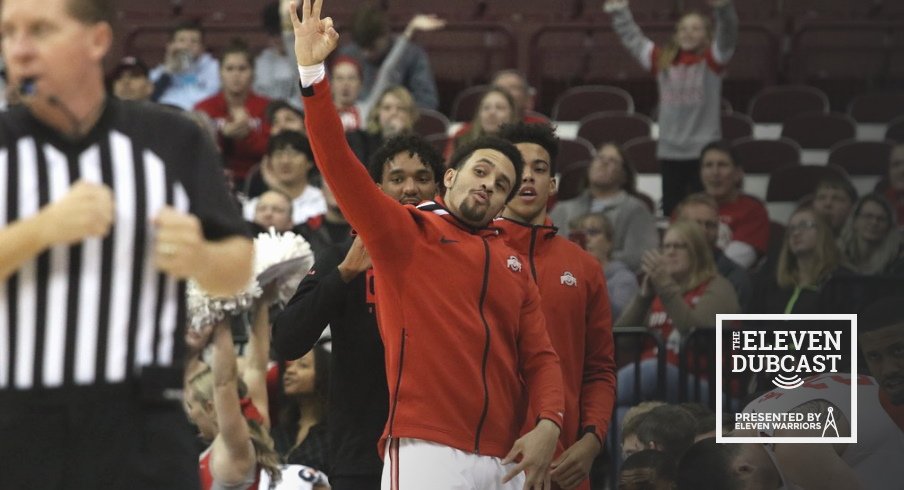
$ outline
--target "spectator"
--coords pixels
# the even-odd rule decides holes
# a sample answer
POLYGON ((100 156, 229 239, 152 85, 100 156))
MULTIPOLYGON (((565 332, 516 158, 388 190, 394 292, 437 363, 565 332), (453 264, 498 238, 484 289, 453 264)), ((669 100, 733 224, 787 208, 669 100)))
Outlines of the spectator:
MULTIPOLYGON (((308 176, 314 165, 314 156, 308 139, 301 134, 291 131, 286 131, 270 138, 267 152, 266 171, 271 174, 277 189, 281 190, 291 198, 293 207, 292 216, 294 224, 303 223, 312 217, 320 215, 326 212, 326 204, 321 190, 309 184, 308 176)), ((253 220, 256 206, 259 198, 254 198, 245 203, 244 214, 246 220, 253 220)))
POLYGON ((371 111, 364 129, 346 134, 349 143, 358 158, 363 162, 370 161, 370 156, 380 148, 387 139, 395 136, 413 132, 414 125, 419 116, 418 110, 410 93, 402 86, 398 85, 386 89, 379 98, 376 105, 376 110, 371 111))
POLYGON ((285 463, 305 465, 322 471, 329 475, 332 469, 329 446, 329 412, 327 408, 330 384, 330 354, 323 346, 317 346, 302 357, 288 363, 283 378, 283 391, 285 398, 280 414, 279 424, 272 430, 275 447, 285 463))
MULTIPOLYGON (((696 328, 716 328, 716 313, 740 313, 736 292, 730 283, 717 273, 713 256, 702 232, 696 224, 679 221, 670 225, 664 237, 661 251, 652 250, 644 254, 642 270, 645 275, 640 291, 617 321, 615 326, 631 326, 646 325, 650 331, 661 339, 667 350, 666 381, 668 400, 676 400, 678 396, 678 352, 683 338, 696 328)), ((635 400, 652 396, 658 374, 655 345, 649 342, 641 355, 640 378, 641 395, 636 395, 635 369, 633 365, 624 366, 619 372, 619 405, 629 405, 635 400)), ((705 365, 706 359, 696 365, 705 365)))
POLYGON ((566 225, 572 220, 588 213, 604 213, 612 223, 614 228, 612 259, 625 262, 634 273, 640 268, 643 254, 657 246, 659 241, 654 218, 646 204, 634 195, 636 172, 627 159, 619 146, 612 143, 604 143, 599 148, 588 169, 588 189, 575 198, 558 203, 549 215, 555 223, 560 224, 559 233, 568 236, 569 230, 566 225))
POLYGON ((743 311, 747 311, 753 292, 751 279, 746 269, 742 267, 726 256, 717 246, 719 227, 718 205, 712 197, 703 193, 695 193, 686 198, 676 207, 675 215, 677 220, 686 220, 697 223, 701 228, 713 252, 718 273, 731 283, 738 297, 739 303, 743 311))
POLYGON ((549 479, 549 467, 563 421, 564 398, 559 360, 549 340, 537 290, 526 267, 489 224, 518 190, 524 160, 511 142, 487 137, 457 151, 444 175, 445 196, 419 206, 402 206, 379 190, 346 144, 342 125, 331 99, 323 61, 337 47, 339 35, 330 19, 320 19, 323 0, 303 3, 302 20, 292 11, 308 131, 324 178, 330 185, 348 221, 360 235, 374 266, 378 323, 384 344, 391 413, 378 450, 385 455, 382 487, 429 488, 436 482, 466 476, 474 487, 510 488, 540 486, 549 479), (519 438, 524 423, 530 419, 537 426, 519 438), (483 395, 473 396, 475 386, 483 395), (433 274, 410 274, 430 270, 433 274))
POLYGON ((888 185, 885 191, 885 196, 893 206, 896 211, 898 219, 897 224, 898 228, 904 228, 904 142, 899 142, 893 148, 891 152, 888 173, 888 185))
POLYGON ((830 226, 835 237, 839 236, 851 213, 853 207, 858 198, 857 192, 850 180, 846 178, 833 176, 824 178, 818 182, 813 200, 814 211, 826 220, 830 226))
POLYGON ((503 125, 515 122, 514 103, 509 93, 499 88, 490 88, 482 97, 475 114, 471 122, 463 125, 450 140, 446 147, 444 154, 447 158, 458 148, 465 146, 483 136, 498 134, 499 130, 503 125))
POLYGON ((252 230, 254 235, 261 232, 265 232, 272 227, 280 233, 292 230, 293 226, 292 214, 293 210, 292 199, 285 193, 281 191, 272 189, 263 193, 256 201, 252 224, 256 226, 252 230))
POLYGON ((446 24, 443 20, 431 15, 414 15, 402 35, 396 37, 391 49, 380 62, 375 78, 369 85, 366 81, 366 60, 349 53, 341 54, 334 61, 332 67, 332 79, 334 100, 347 132, 365 128, 372 112, 387 88, 400 84, 406 86, 397 70, 404 69, 405 57, 409 52, 411 37, 419 30, 430 31, 442 28, 446 24))
POLYGON ((194 109, 209 115, 217 127, 218 142, 227 166, 231 170, 237 182, 244 182, 251 168, 258 163, 266 152, 270 129, 266 122, 265 113, 269 100, 254 93, 251 89, 253 78, 252 58, 247 46, 243 41, 236 40, 222 53, 220 71, 222 91, 198 103, 194 109))
POLYGON ((149 71, 147 65, 138 58, 131 56, 123 57, 109 77, 113 95, 122 100, 149 101, 154 88, 149 78, 149 71))
POLYGON ((839 240, 839 245, 846 261, 854 271, 866 275, 883 274, 899 256, 902 242, 901 234, 894 225, 897 221, 894 210, 882 194, 872 193, 862 197, 857 201, 851 218, 846 225, 839 240))
POLYGON ((291 25, 285 32, 281 23, 280 8, 288 8, 287 4, 281 6, 281 2, 273 1, 264 7, 261 16, 263 29, 267 36, 267 47, 262 50, 254 60, 254 79, 253 90, 259 94, 270 99, 282 101, 300 109, 301 103, 298 81, 297 65, 294 55, 294 38, 291 34, 291 25))
MULTIPOLYGON (((693 445, 696 429, 696 422, 692 414, 680 406, 665 404, 654 408, 638 417, 633 435, 636 439, 637 446, 632 448, 638 451, 651 449, 662 452, 677 460, 693 445)), ((631 449, 630 444, 625 444, 626 452, 631 449)))
POLYGON ((743 171, 726 142, 719 141, 708 144, 701 153, 701 165, 700 172, 705 192, 717 201, 719 208, 720 225, 718 246, 722 249, 726 256, 741 266, 748 268, 752 267, 761 255, 766 253, 770 231, 768 214, 762 202, 755 197, 742 193, 740 189, 743 171))
POLYGON ((649 412, 655 408, 666 404, 665 402, 657 400, 648 400, 639 403, 624 410, 620 425, 621 427, 621 450, 622 460, 627 459, 631 455, 644 449, 638 439, 636 433, 637 427, 646 415, 649 412))
MULTIPOLYGON (((333 384, 330 399, 330 412, 333 423, 330 428, 332 465, 331 482, 336 490, 375 490, 379 488, 383 466, 375 449, 388 415, 388 397, 383 344, 379 335, 371 286, 375 278, 370 258, 359 237, 351 241, 347 230, 346 239, 340 246, 324 246, 318 253, 314 272, 304 279, 283 313, 274 325, 278 353, 285 357, 295 356, 310 349, 328 326, 332 337, 333 384)), ((443 168, 442 158, 430 145, 415 135, 391 138, 377 153, 368 168, 372 178, 383 192, 401 204, 415 204, 434 197, 443 168)))
POLYGON ((188 384, 185 404, 191 419, 198 427, 202 438, 211 444, 200 457, 200 474, 202 489, 233 488, 257 488, 260 470, 265 470, 272 479, 279 477, 279 460, 271 439, 264 427, 264 419, 252 401, 247 396, 248 387, 237 378, 236 357, 229 322, 220 322, 213 328, 212 356, 211 367, 202 371, 191 378, 188 384))
POLYGON ((566 398, 566 421, 559 439, 565 449, 553 462, 552 481, 563 488, 589 488, 590 469, 605 440, 615 399, 615 372, 614 347, 611 330, 612 317, 608 302, 605 279, 596 260, 573 243, 556 234, 556 229, 547 216, 547 205, 556 188, 555 178, 558 141, 550 124, 526 124, 521 122, 501 127, 500 136, 516 145, 524 160, 521 185, 514 199, 510 201, 495 224, 502 229, 506 242, 531 264, 532 275, 539 288, 550 339, 561 361, 566 398))
POLYGON ((687 13, 680 18, 673 38, 664 45, 658 45, 644 35, 632 18, 627 0, 606 0, 604 9, 612 15, 613 27, 624 45, 646 70, 656 76, 659 92, 659 132, 657 151, 662 173, 663 209, 665 215, 670 216, 674 207, 687 194, 700 190, 699 162, 698 157, 702 149, 707 143, 721 138, 721 104, 722 82, 726 64, 734 53, 738 32, 738 18, 731 0, 709 0, 716 18, 715 30, 711 27, 707 18, 698 13, 687 13))
MULTIPOLYGON (((303 112, 283 100, 273 100, 268 104, 265 114, 271 137, 284 131, 293 131, 305 135, 303 112)), ((277 188, 278 184, 268 170, 270 167, 267 163, 267 155, 264 155, 260 163, 250 170, 245 182, 244 195, 246 199, 254 199, 270 188, 277 188)), ((312 169, 311 173, 315 175, 316 169, 312 169)))
POLYGON ((696 422, 695 442, 704 439, 715 437, 718 430, 720 435, 729 432, 732 428, 731 417, 726 414, 723 418, 723 427, 717 427, 716 422, 716 414, 708 407, 700 403, 695 402, 679 403, 680 407, 684 409, 693 416, 696 422))
POLYGON ((491 86, 497 87, 502 89, 509 93, 514 103, 516 121, 523 121, 526 123, 549 123, 548 118, 543 117, 533 112, 535 90, 530 86, 522 73, 514 69, 508 69, 497 72, 493 77, 491 81, 491 86))
POLYGON ((305 134, 304 120, 304 116, 301 110, 281 100, 274 100, 267 106, 266 115, 267 122, 270 127, 270 136, 275 135, 287 130, 305 134))
POLYGON ((679 463, 676 486, 677 490, 697 490, 703 488, 715 490, 756 490, 777 489, 794 490, 793 486, 785 485, 763 449, 758 445, 726 444, 717 444, 715 438, 710 437, 698 441, 691 446, 681 459, 679 463), (749 454, 745 454, 748 449, 741 446, 758 446, 749 454))
POLYGON ((610 221, 604 213, 589 213, 575 220, 571 228, 570 238, 583 246, 585 250, 595 257, 602 267, 605 276, 608 296, 613 321, 620 317, 621 313, 635 295, 639 287, 636 275, 622 262, 611 258, 613 249, 614 229, 610 221))
POLYGON ((346 251, 351 245, 354 238, 351 227, 343 215, 327 182, 322 182, 321 189, 326 205, 326 213, 310 218, 296 227, 299 233, 310 243, 316 258, 320 258, 325 250, 333 246, 346 251))
POLYGON ((435 110, 439 104, 438 93, 427 53, 419 46, 410 42, 410 39, 417 30, 422 30, 420 26, 412 25, 419 17, 428 22, 429 30, 440 28, 446 23, 432 16, 415 16, 401 36, 392 36, 389 31, 389 25, 385 12, 373 3, 368 3, 358 8, 353 17, 351 28, 352 42, 340 48, 337 54, 355 59, 361 69, 362 79, 360 98, 366 99, 383 91, 377 87, 377 81, 380 77, 380 72, 390 60, 393 48, 400 46, 401 51, 391 69, 387 70, 392 84, 400 84, 406 87, 413 95, 418 107, 435 110))
POLYGON ((617 490, 673 490, 677 473, 676 460, 669 455, 660 451, 647 449, 633 454, 623 462, 618 480, 617 490))
POLYGON ((176 25, 172 30, 170 39, 167 44, 164 63, 153 69, 149 75, 155 87, 151 98, 156 102, 174 105, 189 111, 200 101, 215 94, 220 88, 219 64, 216 59, 206 52, 203 42, 204 32, 199 22, 187 21, 176 25))
POLYGON ((763 269, 757 277, 754 298, 749 309, 749 313, 825 313, 836 311, 829 298, 824 297, 822 291, 827 282, 837 275, 850 273, 840 266, 841 258, 827 222, 815 212, 812 206, 804 206, 795 211, 790 218, 778 260, 777 270, 763 269))

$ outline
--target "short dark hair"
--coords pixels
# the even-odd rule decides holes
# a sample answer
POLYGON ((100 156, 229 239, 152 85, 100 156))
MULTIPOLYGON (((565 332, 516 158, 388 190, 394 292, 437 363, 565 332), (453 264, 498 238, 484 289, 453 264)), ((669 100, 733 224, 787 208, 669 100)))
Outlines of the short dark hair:
POLYGON ((284 131, 270 137, 268 144, 267 155, 271 155, 275 152, 287 148, 292 148, 305 154, 312 163, 314 163, 314 155, 308 139, 302 134, 296 131, 284 131))
POLYGON ((378 39, 389 32, 389 27, 385 11, 375 4, 370 2, 361 5, 353 14, 351 33, 352 39, 356 44, 362 48, 372 48, 378 39))
POLYGON ((113 0, 67 0, 66 9, 68 14, 79 21, 85 24, 94 24, 104 22, 113 25, 115 17, 115 10, 113 6, 113 0))
POLYGON ((381 183, 386 163, 400 153, 408 151, 409 156, 417 156, 425 166, 433 172, 435 181, 438 185, 442 179, 444 168, 442 156, 432 145, 420 136, 411 134, 406 134, 389 138, 372 155, 368 164, 368 170, 374 182, 381 183))
POLYGON ((904 308, 901 307, 900 297, 892 296, 886 296, 869 304, 858 317, 857 329, 859 333, 874 331, 880 329, 891 326, 902 326, 904 329, 904 308))
POLYGON ((741 166, 735 152, 728 141, 722 140, 717 140, 706 144, 700 154, 700 161, 702 162, 704 155, 711 150, 716 150, 724 153, 728 155, 733 165, 740 168, 741 166))
POLYGON ((734 490, 740 488, 739 482, 731 467, 731 463, 740 451, 740 444, 717 444, 715 438, 707 438, 699 441, 691 446, 680 459, 676 481, 678 490, 696 490, 700 488, 711 488, 725 490, 734 490))
POLYGON ((678 458, 693 444, 696 433, 697 423, 693 415, 682 407, 671 405, 664 405, 655 408, 648 412, 638 425, 635 433, 639 441, 645 446, 653 441, 665 451, 678 458))
POLYGON ((448 167, 460 170, 464 164, 475 151, 482 149, 488 149, 497 151, 503 154, 513 165, 515 173, 515 179, 512 183, 512 188, 507 197, 506 202, 510 201, 517 193, 521 183, 524 162, 519 150, 513 144, 506 140, 493 136, 483 136, 461 146, 454 151, 448 162, 448 167))
POLYGON ((268 122, 268 124, 272 126, 277 112, 284 109, 289 110, 296 114, 303 119, 304 117, 304 113, 296 107, 281 99, 275 99, 268 104, 265 111, 265 117, 268 122))
POLYGON ((657 480, 663 480, 673 482, 677 476, 677 461, 672 455, 656 450, 647 449, 640 451, 629 456, 622 464, 620 471, 644 469, 648 469, 652 470, 657 480))
POLYGON ((252 70, 254 69, 254 60, 249 45, 244 39, 236 37, 236 38, 231 39, 229 43, 223 50, 220 57, 221 66, 228 55, 237 54, 243 55, 246 59, 252 70))
POLYGON ((503 139, 515 144, 522 143, 530 143, 539 145, 550 155, 550 173, 554 175, 557 167, 556 163, 558 152, 559 139, 555 134, 555 129, 552 125, 545 123, 533 123, 515 122, 517 123, 505 124, 500 128, 498 136, 503 139))
POLYGON ((822 188, 838 189, 844 191, 847 195, 852 203, 856 202, 859 196, 857 190, 849 179, 839 175, 828 175, 818 181, 815 189, 817 191, 822 188))
POLYGON ((174 24, 170 29, 170 39, 174 38, 177 33, 181 31, 195 31, 200 33, 203 40, 205 32, 199 19, 185 19, 174 24))

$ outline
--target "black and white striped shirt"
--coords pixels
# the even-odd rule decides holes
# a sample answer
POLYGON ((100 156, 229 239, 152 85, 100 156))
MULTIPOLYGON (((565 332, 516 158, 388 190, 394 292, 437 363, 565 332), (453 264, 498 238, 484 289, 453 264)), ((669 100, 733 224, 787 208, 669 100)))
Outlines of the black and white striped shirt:
POLYGON ((153 264, 154 227, 151 221, 165 205, 194 214, 201 220, 206 239, 213 240, 246 233, 238 210, 229 197, 214 147, 190 120, 159 107, 109 99, 98 124, 80 143, 66 141, 20 106, 0 116, 0 228, 37 213, 41 207, 64 196, 77 179, 112 187, 115 198, 115 221, 107 237, 88 239, 72 246, 54 246, 25 264, 0 287, 0 392, 114 383, 132 380, 144 366, 178 366, 181 360, 185 319, 184 284, 158 271, 153 264))

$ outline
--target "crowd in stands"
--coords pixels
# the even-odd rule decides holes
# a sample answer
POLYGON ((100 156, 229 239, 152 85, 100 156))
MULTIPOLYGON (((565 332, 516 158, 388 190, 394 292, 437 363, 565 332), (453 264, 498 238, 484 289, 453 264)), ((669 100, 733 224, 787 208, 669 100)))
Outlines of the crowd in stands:
MULTIPOLYGON (((694 331, 716 328, 717 313, 859 313, 881 279, 904 284, 904 140, 892 142, 886 172, 874 189, 862 194, 847 175, 825 177, 795 207, 786 222, 775 223, 762 199, 744 191, 745 170, 735 147, 721 137, 722 77, 731 60, 738 41, 738 17, 731 0, 710 0, 711 12, 691 13, 678 19, 673 40, 654 43, 635 23, 627 0, 606 0, 603 5, 623 46, 655 80, 659 97, 656 155, 661 173, 662 203, 654 202, 638 184, 638 171, 621 144, 605 138, 596 142, 578 193, 556 202, 554 190, 543 212, 553 235, 576 243, 605 277, 608 323, 615 327, 617 409, 612 424, 620 445, 604 450, 623 460, 607 469, 619 488, 740 488, 738 479, 774 488, 809 478, 767 448, 714 444, 715 418, 709 397, 679 392, 679 377, 708 393, 708 372, 678 368, 683 341, 694 331), (639 340, 618 335, 620 327, 644 327, 648 335, 639 340), (665 393, 656 390, 664 356, 665 393)), ((222 157, 224 173, 251 232, 296 232, 310 243, 318 260, 342 270, 361 245, 320 171, 306 127, 287 2, 273 2, 263 13, 269 45, 257 54, 239 39, 215 55, 206 49, 204 27, 192 21, 173 26, 161 65, 151 68, 133 55, 121 59, 109 75, 110 92, 120 99, 160 103, 189 114, 211 134, 222 157)), ((272 479, 282 464, 305 465, 333 477, 337 450, 331 408, 336 375, 329 331, 314 336, 303 353, 270 346, 271 296, 265 296, 247 321, 251 334, 238 361, 229 323, 215 325, 190 341, 192 360, 186 376, 186 410, 208 446, 201 455, 202 483, 249 489, 265 470, 272 479)), ((536 111, 528 77, 511 68, 496 73, 468 122, 452 128, 420 153, 401 146, 387 156, 386 143, 416 137, 420 112, 437 110, 440 100, 427 52, 414 41, 419 33, 443 29, 445 21, 433 15, 415 15, 399 34, 393 34, 384 11, 367 5, 356 13, 347 31, 349 39, 326 64, 331 94, 351 151, 369 170, 375 184, 401 204, 417 204, 443 192, 440 175, 458 152, 489 136, 510 138, 514 123, 556 125, 536 111), (396 157, 405 150, 430 171, 409 177, 396 157)), ((338 290, 364 309, 364 276, 353 275, 361 280, 361 291, 338 290)), ((274 301, 273 314, 297 315, 295 300, 288 305, 274 301)), ((594 474, 594 488, 603 488, 605 478, 594 474)), ((715 363, 714 352, 693 352, 715 363)), ((530 186, 529 198, 540 192, 530 186)))

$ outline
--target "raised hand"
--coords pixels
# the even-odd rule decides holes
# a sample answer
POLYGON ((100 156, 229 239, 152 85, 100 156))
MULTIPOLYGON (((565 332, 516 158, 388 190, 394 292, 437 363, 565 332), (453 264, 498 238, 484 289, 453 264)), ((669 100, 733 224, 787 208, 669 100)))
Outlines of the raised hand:
POLYGON ((289 12, 292 22, 295 38, 295 53, 298 64, 302 66, 312 66, 323 62, 338 45, 339 33, 333 28, 333 20, 329 17, 322 19, 320 17, 323 0, 303 0, 302 9, 302 18, 299 20, 296 1, 291 1, 289 12))
POLYGON ((372 263, 369 254, 365 248, 360 236, 356 236, 344 260, 338 265, 338 269, 344 282, 348 283, 356 276, 372 267, 372 263))
POLYGON ((404 32, 407 37, 411 37, 416 31, 431 31, 440 29, 446 26, 446 21, 433 14, 417 14, 411 19, 404 32))
POLYGON ((166 207, 153 219, 157 234, 155 250, 155 263, 160 270, 178 278, 194 277, 204 262, 203 251, 204 239, 200 222, 194 215, 182 213, 172 208, 166 207))

